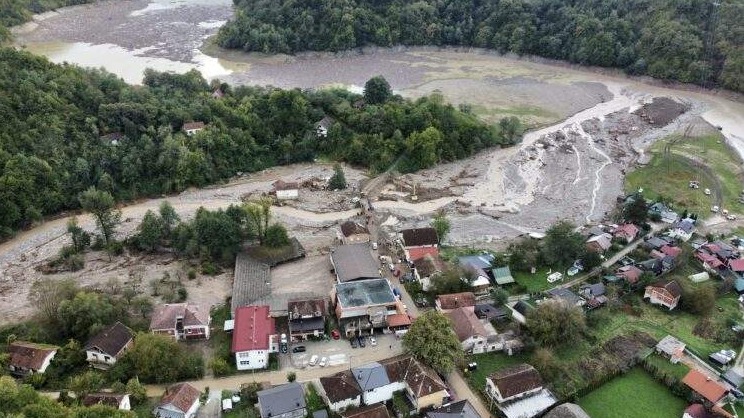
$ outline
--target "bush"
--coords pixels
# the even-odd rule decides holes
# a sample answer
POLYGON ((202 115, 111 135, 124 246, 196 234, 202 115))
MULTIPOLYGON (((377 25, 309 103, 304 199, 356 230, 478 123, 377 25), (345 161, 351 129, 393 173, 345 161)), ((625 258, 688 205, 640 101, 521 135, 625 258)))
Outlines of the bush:
POLYGON ((287 373, 287 381, 290 382, 294 382, 296 379, 296 373, 294 372, 291 372, 287 373))
POLYGON ((201 273, 207 275, 213 276, 219 273, 219 269, 215 264, 208 260, 201 263, 201 273))
POLYGON ((210 367, 215 377, 220 377, 225 376, 230 374, 231 370, 230 366, 225 359, 218 357, 214 357, 210 362, 210 367))
POLYGON ((187 276, 189 280, 193 280, 196 279, 197 274, 195 269, 190 267, 187 273, 187 276))

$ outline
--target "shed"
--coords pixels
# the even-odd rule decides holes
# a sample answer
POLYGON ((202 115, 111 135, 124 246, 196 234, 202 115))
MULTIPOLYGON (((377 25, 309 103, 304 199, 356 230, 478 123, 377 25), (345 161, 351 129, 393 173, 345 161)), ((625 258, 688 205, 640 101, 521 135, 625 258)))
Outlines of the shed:
POLYGON ((222 400, 222 410, 225 411, 229 411, 233 409, 233 404, 231 399, 227 398, 222 400))
POLYGON ((696 283, 704 282, 710 279, 708 272, 702 272, 694 274, 693 274, 687 277, 693 282, 696 283))
POLYGON ((516 281, 511 274, 509 266, 504 267, 498 267, 493 269, 492 272, 496 284, 501 285, 513 283, 516 281))

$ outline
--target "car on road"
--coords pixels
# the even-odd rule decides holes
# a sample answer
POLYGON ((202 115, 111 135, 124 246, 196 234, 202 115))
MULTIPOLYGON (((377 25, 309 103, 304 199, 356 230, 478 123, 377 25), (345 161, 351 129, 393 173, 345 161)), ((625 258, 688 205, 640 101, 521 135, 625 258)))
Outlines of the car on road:
POLYGON ((364 336, 359 336, 357 339, 360 347, 363 348, 366 346, 366 340, 364 336))
POLYGON ((306 347, 302 345, 297 346, 293 347, 292 352, 295 353, 301 353, 306 351, 306 347))
POLYGON ((328 357, 322 357, 319 363, 319 366, 324 367, 326 367, 327 366, 329 361, 328 357))
POLYGON ((339 340, 340 338, 340 332, 336 329, 335 329, 331 331, 331 337, 335 340, 339 340))
POLYGON ((372 248, 373 250, 377 250, 378 249, 378 245, 377 242, 372 242, 372 248))
POLYGON ((393 263, 389 263, 388 266, 389 269, 392 273, 395 269, 395 265, 393 263))
POLYGON ((375 337, 371 336, 369 339, 370 345, 374 347, 375 346, 377 346, 377 342, 375 337))
POLYGON ((351 347, 355 349, 358 347, 358 341, 356 337, 352 337, 350 340, 351 347))
POLYGON ((309 361, 308 365, 313 366, 315 366, 317 363, 318 365, 319 357, 318 355, 312 355, 309 361))
POLYGON ((719 211, 719 207, 714 205, 714 206, 711 207, 711 212, 718 213, 719 211))

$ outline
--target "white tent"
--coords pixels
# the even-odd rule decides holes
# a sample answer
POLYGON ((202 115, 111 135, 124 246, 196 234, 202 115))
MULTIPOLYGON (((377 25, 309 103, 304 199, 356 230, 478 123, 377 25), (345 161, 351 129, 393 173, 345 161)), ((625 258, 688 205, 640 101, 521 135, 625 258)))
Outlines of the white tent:
POLYGON ((694 274, 693 274, 687 277, 693 282, 698 283, 706 281, 710 279, 708 272, 702 272, 694 274))

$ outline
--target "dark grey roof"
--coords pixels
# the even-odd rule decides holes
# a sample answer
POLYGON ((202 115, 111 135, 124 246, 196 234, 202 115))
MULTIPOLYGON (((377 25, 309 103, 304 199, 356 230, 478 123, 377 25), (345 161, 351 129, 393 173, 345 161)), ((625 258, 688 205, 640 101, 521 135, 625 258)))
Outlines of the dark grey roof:
POLYGON ((103 353, 113 356, 118 355, 134 337, 134 333, 127 327, 120 322, 117 321, 116 323, 101 331, 89 340, 85 346, 85 350, 97 348, 103 353))
POLYGON ((669 244, 667 241, 659 237, 651 237, 645 242, 644 246, 651 248, 657 249, 669 244))
POLYGON ((258 303, 267 304, 271 294, 271 283, 270 268, 268 264, 258 262, 245 253, 239 253, 236 258, 231 305, 232 313, 239 307, 252 305, 258 303))
POLYGON ((475 313, 478 318, 486 319, 490 320, 494 319, 503 318, 509 315, 508 311, 504 306, 496 307, 490 304, 476 304, 474 310, 475 313))
POLYGON ((675 227, 680 229, 684 231, 685 233, 689 233, 693 231, 694 227, 694 221, 693 221, 689 219, 685 219, 681 221, 680 221, 675 224, 675 227))
POLYGON ((482 418, 476 411, 467 399, 459 401, 444 405, 442 407, 428 411, 425 418, 482 418))
POLYGON ((431 245, 436 245, 439 241, 437 233, 435 229, 431 227, 427 227, 423 228, 418 228, 402 230, 401 232, 405 246, 407 247, 431 245))
POLYGON ((581 298, 570 290, 563 288, 555 288, 548 291, 548 294, 555 298, 563 300, 567 302, 572 305, 574 305, 581 301, 581 298))
POLYGON ((531 306, 526 302, 519 300, 513 307, 514 310, 525 316, 526 316, 529 311, 533 309, 533 307, 531 306))
POLYGON ((336 247, 331 254, 331 260, 340 283, 361 279, 377 278, 380 277, 379 264, 372 256, 369 247, 365 242, 360 244, 344 245, 336 247))
POLYGON ((322 317, 317 317, 313 318, 310 318, 294 320, 289 321, 290 327, 292 333, 304 333, 311 332, 315 330, 319 330, 322 332, 324 331, 325 319, 322 317))
POLYGON ((494 256, 490 254, 482 254, 476 255, 464 256, 458 257, 458 261, 461 266, 465 267, 469 266, 478 269, 488 269, 492 267, 492 263, 494 259, 494 256))
POLYGON ((371 390, 377 388, 390 384, 390 382, 385 367, 375 361, 358 367, 352 368, 352 372, 355 379, 363 391, 371 390))
POLYGON ((582 289, 588 289, 590 295, 595 296, 600 296, 605 294, 606 292, 606 288, 604 284, 600 283, 598 283, 594 284, 586 285, 582 286, 582 289))
POLYGON ((722 375, 723 379, 730 383, 737 388, 741 386, 744 382, 744 376, 743 376, 735 371, 734 368, 731 368, 722 375))
POLYGON ((279 415, 300 409, 304 409, 306 407, 303 387, 300 383, 292 382, 269 389, 264 390, 257 392, 259 406, 261 415, 263 418, 280 416, 279 415))

